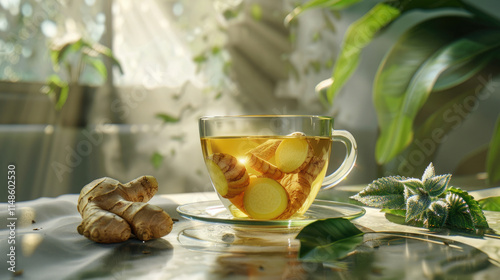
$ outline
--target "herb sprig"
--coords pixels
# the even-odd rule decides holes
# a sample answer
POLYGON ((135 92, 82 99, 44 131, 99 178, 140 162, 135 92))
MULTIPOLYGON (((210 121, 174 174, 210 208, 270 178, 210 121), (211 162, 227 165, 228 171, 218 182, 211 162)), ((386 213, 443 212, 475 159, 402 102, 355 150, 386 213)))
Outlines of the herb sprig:
POLYGON ((433 164, 431 162, 426 169, 421 179, 396 176, 384 177, 374 181, 357 194, 350 197, 368 206, 396 210, 403 210, 405 217, 405 223, 410 224, 422 223, 426 228, 433 229, 449 228, 452 229, 470 231, 478 231, 482 232, 489 229, 489 226, 479 203, 470 195, 465 191, 448 185, 452 174, 438 175, 436 177, 433 164))

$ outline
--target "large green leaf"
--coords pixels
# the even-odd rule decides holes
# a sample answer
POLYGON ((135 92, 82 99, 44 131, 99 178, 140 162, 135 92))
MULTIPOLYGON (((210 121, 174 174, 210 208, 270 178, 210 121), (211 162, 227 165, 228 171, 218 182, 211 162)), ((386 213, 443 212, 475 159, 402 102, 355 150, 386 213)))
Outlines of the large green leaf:
POLYGON ((490 142, 487 159, 487 166, 488 180, 490 184, 492 184, 500 182, 500 116, 497 120, 496 124, 492 138, 490 142))
POLYGON ((483 69, 490 63, 492 59, 492 55, 484 55, 479 57, 476 59, 472 59, 461 64, 451 67, 441 74, 436 82, 434 86, 433 91, 441 91, 448 90, 461 84, 472 78, 476 74, 483 69))
POLYGON ((413 122, 417 114, 427 99, 437 79, 441 73, 450 67, 491 51, 500 46, 500 31, 494 30, 487 30, 485 31, 475 32, 457 40, 446 46, 440 49, 422 64, 412 78, 408 86, 405 90, 395 113, 391 114, 389 124, 385 127, 381 125, 381 133, 376 146, 376 158, 378 163, 381 164, 388 162, 401 152, 409 145, 413 138, 413 122))
POLYGON ((470 22, 465 16, 444 16, 442 17, 430 19, 418 24, 410 29, 402 35, 387 54, 380 65, 375 78, 373 95, 374 105, 377 113, 379 125, 381 129, 387 129, 396 113, 403 103, 405 91, 410 83, 411 79, 424 62, 441 47, 447 44, 465 32, 469 31, 468 27, 470 22))
POLYGON ((409 11, 415 9, 427 9, 448 8, 460 8, 464 6, 461 0, 417 0, 419 1, 411 0, 397 0, 393 1, 389 0, 388 3, 392 3, 392 5, 399 7, 403 12, 409 11))
POLYGON ((384 3, 380 3, 375 6, 365 15, 350 25, 345 35, 341 50, 333 70, 332 77, 333 82, 327 92, 327 97, 328 102, 332 103, 336 95, 358 66, 361 52, 363 48, 367 46, 373 39, 376 34, 381 29, 390 23, 400 15, 400 11, 398 9, 384 3))
MULTIPOLYGON (((386 171, 396 172, 401 175, 411 177, 417 176, 423 172, 428 162, 432 162, 440 145, 445 141, 448 133, 460 126, 471 111, 471 107, 464 108, 458 113, 455 106, 463 104, 465 100, 476 94, 483 84, 478 84, 475 76, 457 87, 450 88, 444 92, 435 93, 433 92, 417 118, 415 126, 415 132, 413 141, 404 151, 389 163, 384 165, 386 171)), ((479 75, 484 72, 478 72, 479 75)))
POLYGON ((323 262, 328 261, 334 261, 345 256, 354 249, 362 242, 364 233, 361 231, 347 219, 339 218, 333 218, 331 219, 319 220, 312 223, 303 228, 295 238, 300 240, 300 246, 299 257, 311 261, 323 262))

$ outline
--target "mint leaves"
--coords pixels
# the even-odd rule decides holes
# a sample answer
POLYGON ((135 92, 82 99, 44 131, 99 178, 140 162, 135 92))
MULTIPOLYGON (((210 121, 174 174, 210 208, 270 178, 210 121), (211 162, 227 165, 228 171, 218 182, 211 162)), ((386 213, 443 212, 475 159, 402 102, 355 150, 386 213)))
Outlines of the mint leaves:
POLYGON ((465 191, 449 186, 451 174, 441 175, 436 176, 432 162, 426 169, 421 179, 396 176, 386 177, 375 180, 359 193, 351 197, 351 198, 369 206, 386 209, 399 210, 404 210, 405 218, 405 223, 415 223, 422 222, 425 227, 433 229, 448 228, 468 231, 483 230, 488 229, 489 227, 480 205, 476 200, 465 191))

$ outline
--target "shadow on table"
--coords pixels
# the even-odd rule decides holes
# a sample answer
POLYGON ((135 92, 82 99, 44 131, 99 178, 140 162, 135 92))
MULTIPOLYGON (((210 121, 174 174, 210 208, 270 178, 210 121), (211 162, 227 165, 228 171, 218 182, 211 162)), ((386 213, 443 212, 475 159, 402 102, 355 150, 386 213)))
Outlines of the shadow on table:
POLYGON ((146 275, 150 272, 158 269, 158 267, 162 267, 172 258, 173 252, 173 246, 166 240, 160 238, 146 242, 134 239, 131 239, 121 244, 101 245, 105 247, 116 247, 108 252, 109 253, 99 260, 99 265, 89 268, 75 275, 70 279, 95 279, 99 278, 114 279, 129 279, 146 275))

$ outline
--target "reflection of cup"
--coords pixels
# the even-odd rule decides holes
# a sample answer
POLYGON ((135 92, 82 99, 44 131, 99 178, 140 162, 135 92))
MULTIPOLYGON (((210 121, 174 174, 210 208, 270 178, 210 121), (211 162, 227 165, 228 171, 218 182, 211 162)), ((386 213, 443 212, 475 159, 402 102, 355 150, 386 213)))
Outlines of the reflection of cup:
POLYGON ((236 217, 248 217, 254 219, 286 219, 299 217, 307 211, 320 189, 332 188, 348 175, 354 165, 357 154, 356 141, 348 131, 333 129, 333 118, 320 116, 284 115, 254 115, 252 116, 216 116, 202 117, 199 122, 200 135, 203 154, 209 173, 211 181, 223 204, 236 217), (346 156, 340 167, 331 174, 326 175, 332 141, 342 142, 346 147, 346 156))

